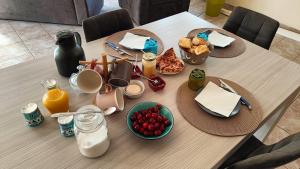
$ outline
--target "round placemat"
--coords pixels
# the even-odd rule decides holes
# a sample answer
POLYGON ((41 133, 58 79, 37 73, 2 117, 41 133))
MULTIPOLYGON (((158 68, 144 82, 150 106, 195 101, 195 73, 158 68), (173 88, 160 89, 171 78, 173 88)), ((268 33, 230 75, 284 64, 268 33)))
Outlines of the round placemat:
POLYGON ((229 46, 222 48, 218 47, 214 47, 214 49, 210 54, 209 56, 213 57, 222 58, 230 58, 235 57, 240 55, 246 50, 246 46, 244 41, 238 36, 234 34, 227 31, 221 29, 211 28, 198 28, 200 29, 195 29, 188 33, 188 37, 193 37, 197 35, 198 33, 203 32, 209 30, 216 31, 225 35, 231 37, 235 39, 229 46))
MULTIPOLYGON (((215 135, 224 136, 236 136, 245 135, 252 132, 257 128, 260 123, 262 119, 262 110, 259 104, 253 96, 252 94, 242 87, 235 83, 225 79, 221 79, 229 85, 247 100, 251 103, 252 109, 253 110, 249 110, 246 106, 242 105, 239 113, 233 117, 225 118, 218 117, 211 115, 200 108, 199 104, 193 99, 197 96, 197 92, 189 89, 187 81, 185 82, 178 88, 176 101, 179 110, 183 117, 192 125, 198 129, 207 133, 215 135)), ((220 86, 219 78, 215 77, 211 77, 207 76, 205 83, 206 84, 211 81, 220 86)))
MULTIPOLYGON (((158 36, 151 32, 147 30, 141 29, 130 29, 132 30, 127 30, 118 32, 111 35, 107 38, 107 41, 110 41, 117 45, 122 49, 126 51, 134 56, 137 54, 138 56, 138 61, 141 61, 142 59, 143 52, 138 50, 131 50, 119 45, 119 42, 123 39, 124 35, 128 32, 138 35, 150 37, 156 40, 157 42, 158 47, 157 51, 157 55, 161 54, 164 50, 163 42, 161 40, 158 36)), ((135 57, 131 57, 125 54, 126 55, 121 55, 116 51, 106 45, 105 46, 105 51, 109 54, 116 56, 123 57, 127 57, 130 59, 128 60, 134 61, 135 59, 135 57)))

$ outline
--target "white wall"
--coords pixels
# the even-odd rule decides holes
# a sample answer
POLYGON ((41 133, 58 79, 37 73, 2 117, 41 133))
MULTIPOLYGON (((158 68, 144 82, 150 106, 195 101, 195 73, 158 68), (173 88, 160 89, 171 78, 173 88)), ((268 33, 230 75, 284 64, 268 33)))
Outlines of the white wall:
POLYGON ((297 29, 300 30, 300 0, 224 0, 227 1, 225 2, 234 6, 240 6, 245 7, 264 14, 277 20, 281 23, 286 25, 297 29))

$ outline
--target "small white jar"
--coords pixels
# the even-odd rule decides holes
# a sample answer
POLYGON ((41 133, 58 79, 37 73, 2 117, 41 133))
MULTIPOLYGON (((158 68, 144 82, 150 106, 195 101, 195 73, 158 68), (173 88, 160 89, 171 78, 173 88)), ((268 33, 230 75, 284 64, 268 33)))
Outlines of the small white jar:
MULTIPOLYGON (((74 117, 74 130, 80 153, 85 156, 89 158, 93 158, 98 157, 102 155, 108 150, 110 143, 106 121, 104 117, 103 113, 87 113, 85 114, 79 114, 74 117)), ((82 106, 78 111, 79 112, 94 111, 101 111, 99 108, 93 105, 82 106)))

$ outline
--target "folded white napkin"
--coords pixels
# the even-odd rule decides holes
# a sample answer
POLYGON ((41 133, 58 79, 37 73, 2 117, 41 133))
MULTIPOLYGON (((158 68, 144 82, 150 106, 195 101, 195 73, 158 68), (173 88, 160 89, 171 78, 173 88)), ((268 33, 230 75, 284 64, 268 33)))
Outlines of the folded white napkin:
POLYGON ((214 112, 222 115, 226 117, 230 117, 229 116, 232 112, 239 101, 241 96, 234 93, 229 92, 216 85, 215 83, 211 82, 209 82, 201 92, 196 96, 195 100, 201 104, 201 105, 214 112))
POLYGON ((208 35, 208 40, 212 45, 220 47, 225 47, 232 43, 235 39, 231 37, 223 35, 223 34, 216 32, 218 31, 214 31, 208 35))
POLYGON ((121 45, 127 48, 131 49, 135 49, 140 50, 144 49, 146 40, 150 39, 150 37, 141 36, 133 34, 129 32, 127 32, 123 38, 119 43, 121 45))

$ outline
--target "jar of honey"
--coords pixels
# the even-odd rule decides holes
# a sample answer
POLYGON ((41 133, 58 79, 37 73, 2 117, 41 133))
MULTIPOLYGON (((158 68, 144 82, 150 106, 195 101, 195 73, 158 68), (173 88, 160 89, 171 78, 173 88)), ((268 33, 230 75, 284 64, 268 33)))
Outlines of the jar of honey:
POLYGON ((50 79, 46 80, 41 82, 41 83, 44 87, 47 90, 42 99, 43 104, 48 111, 52 114, 60 112, 67 112, 69 109, 69 97, 67 92, 59 88, 57 84, 57 81, 53 79, 50 79))
POLYGON ((152 53, 144 53, 143 56, 142 60, 143 72, 144 76, 148 77, 149 78, 154 75, 156 74, 156 55, 152 53))

